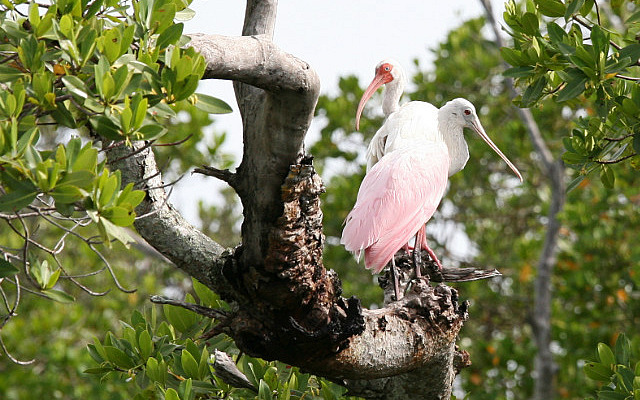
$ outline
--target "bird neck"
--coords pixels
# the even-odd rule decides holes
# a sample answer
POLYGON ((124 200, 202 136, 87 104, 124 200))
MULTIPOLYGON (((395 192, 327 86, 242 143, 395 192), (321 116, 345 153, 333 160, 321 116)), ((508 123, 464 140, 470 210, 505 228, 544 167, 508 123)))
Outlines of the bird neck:
POLYGON ((449 176, 451 176, 464 168, 468 160, 469 156, 468 146, 464 138, 463 132, 463 128, 453 116, 450 111, 446 110, 445 106, 439 110, 438 121, 439 128, 438 131, 442 135, 442 139, 445 143, 448 149, 450 158, 449 172, 449 176))
POLYGON ((400 75, 390 82, 386 83, 384 89, 383 102, 382 107, 385 117, 389 116, 391 113, 396 112, 400 108, 399 103, 401 97, 404 89, 404 77, 400 75))

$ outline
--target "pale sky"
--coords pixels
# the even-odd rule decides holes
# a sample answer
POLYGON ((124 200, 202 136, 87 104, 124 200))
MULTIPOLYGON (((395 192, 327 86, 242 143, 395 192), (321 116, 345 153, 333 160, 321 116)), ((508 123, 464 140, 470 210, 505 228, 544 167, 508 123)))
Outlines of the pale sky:
MULTIPOLYGON (((322 93, 336 93, 338 77, 353 74, 357 75, 364 86, 372 79, 375 65, 382 59, 393 58, 403 64, 408 71, 412 72, 412 60, 417 57, 425 68, 432 59, 429 50, 445 39, 447 33, 464 21, 482 14, 483 10, 478 0, 450 0, 445 2, 430 0, 398 0, 383 2, 376 2, 369 0, 280 0, 279 5, 274 40, 279 47, 309 63, 320 76, 322 93)), ((184 33, 206 33, 228 35, 239 35, 242 29, 245 1, 195 0, 190 6, 196 13, 196 17, 186 23, 184 33)), ((232 114, 216 116, 214 130, 227 132, 226 150, 233 152, 240 162, 241 138, 241 123, 230 81, 207 81, 200 86, 199 91, 225 100, 234 110, 232 114)), ((187 175, 173 193, 171 201, 176 204, 190 222, 198 225, 197 212, 198 194, 209 203, 217 200, 215 178, 187 175)), ((494 10, 500 16, 503 9, 502 0, 493 0, 494 10)), ((311 135, 319 129, 315 123, 310 130, 311 135)))

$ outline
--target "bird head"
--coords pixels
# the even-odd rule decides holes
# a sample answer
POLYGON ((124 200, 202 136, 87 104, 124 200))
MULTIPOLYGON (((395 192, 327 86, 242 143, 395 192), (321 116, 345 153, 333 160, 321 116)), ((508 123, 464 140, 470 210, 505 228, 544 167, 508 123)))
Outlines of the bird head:
POLYGON ((454 122, 462 128, 469 128, 476 132, 505 162, 519 178, 522 183, 523 180, 522 175, 515 166, 502 152, 493 142, 486 133, 477 115, 476 110, 473 104, 464 98, 457 98, 448 102, 441 108, 454 122))
POLYGON ((366 103, 377 90, 379 88, 383 85, 393 82, 402 86, 404 85, 404 73, 399 63, 392 59, 386 59, 377 64, 375 71, 375 76, 365 91, 359 103, 356 115, 356 129, 359 130, 359 121, 363 110, 366 103))

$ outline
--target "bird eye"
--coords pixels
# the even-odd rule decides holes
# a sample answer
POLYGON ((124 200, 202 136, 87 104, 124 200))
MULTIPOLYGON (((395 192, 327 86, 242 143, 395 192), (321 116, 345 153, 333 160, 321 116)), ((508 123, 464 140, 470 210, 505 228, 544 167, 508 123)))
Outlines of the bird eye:
POLYGON ((464 112, 465 115, 470 115, 471 113, 471 111, 469 109, 465 109, 464 112))
POLYGON ((389 72, 391 70, 390 66, 386 65, 388 66, 385 66, 384 70, 387 72, 389 72))

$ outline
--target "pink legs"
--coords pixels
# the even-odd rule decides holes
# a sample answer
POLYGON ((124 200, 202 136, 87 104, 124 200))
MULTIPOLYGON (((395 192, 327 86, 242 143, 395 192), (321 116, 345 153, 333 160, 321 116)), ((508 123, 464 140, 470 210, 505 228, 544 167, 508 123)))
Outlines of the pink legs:
POLYGON ((424 224, 419 230, 416 235, 415 240, 415 244, 413 252, 413 259, 415 268, 415 272, 416 278, 422 277, 419 264, 421 260, 421 249, 424 248, 428 253, 431 259, 436 263, 440 270, 443 268, 441 263, 434 252, 428 245, 426 241, 426 230, 424 224))

